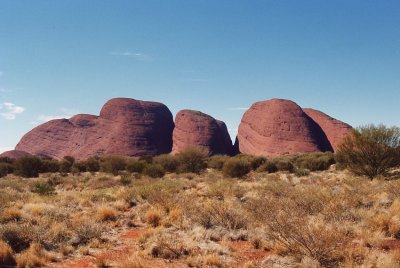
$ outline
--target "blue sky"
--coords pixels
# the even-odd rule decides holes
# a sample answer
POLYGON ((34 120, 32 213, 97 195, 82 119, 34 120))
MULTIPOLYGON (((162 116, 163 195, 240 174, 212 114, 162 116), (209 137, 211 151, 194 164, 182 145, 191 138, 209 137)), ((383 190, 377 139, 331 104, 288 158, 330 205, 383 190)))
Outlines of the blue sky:
POLYGON ((382 123, 400 126, 400 1, 350 0, 323 1, 317 0, 236 1, 212 0, 80 1, 0 0, 0 151, 13 147, 25 133, 37 125, 54 117, 67 117, 77 113, 97 113, 107 100, 114 97, 126 97, 164 102, 174 114, 179 110, 187 108, 200 110, 226 122, 233 136, 243 113, 253 102, 274 98, 285 98, 293 100, 303 107, 316 108, 355 126, 370 123, 382 123))

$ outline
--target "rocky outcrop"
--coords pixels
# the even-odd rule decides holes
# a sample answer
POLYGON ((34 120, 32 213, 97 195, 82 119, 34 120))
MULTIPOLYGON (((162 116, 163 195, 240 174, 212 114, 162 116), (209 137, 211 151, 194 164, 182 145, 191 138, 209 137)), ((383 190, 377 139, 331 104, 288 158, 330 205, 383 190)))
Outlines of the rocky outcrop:
POLYGON ((336 151, 338 147, 344 138, 352 132, 352 127, 349 125, 343 122, 333 118, 324 113, 320 111, 309 108, 306 108, 302 110, 311 118, 321 127, 329 141, 334 151, 336 151))
POLYGON ((14 150, 9 150, 11 151, 2 152, 4 153, 0 154, 0 158, 7 158, 15 160, 17 160, 24 157, 29 156, 31 156, 32 155, 24 151, 14 150))
POLYGON ((268 156, 276 156, 301 153, 307 153, 325 151, 332 151, 332 147, 320 126, 315 122, 295 103, 289 100, 276 99, 258 102, 253 104, 245 113, 241 121, 238 132, 238 148, 241 153, 268 156))
POLYGON ((173 134, 173 153, 178 153, 186 148, 190 146, 197 146, 206 149, 211 154, 225 154, 229 155, 232 154, 233 150, 232 142, 225 123, 199 111, 189 110, 182 110, 177 113, 175 121, 175 128, 173 134))
POLYGON ((33 154, 47 156, 52 158, 59 159, 67 155, 75 157, 77 159, 85 159, 92 156, 107 155, 140 156, 151 156, 171 152, 172 148, 172 133, 174 128, 174 124, 171 112, 165 105, 155 102, 142 101, 126 98, 115 98, 107 102, 102 108, 99 116, 83 114, 77 115, 69 119, 60 119, 50 121, 35 128, 26 134, 21 140, 16 147, 17 150, 21 150, 33 154))

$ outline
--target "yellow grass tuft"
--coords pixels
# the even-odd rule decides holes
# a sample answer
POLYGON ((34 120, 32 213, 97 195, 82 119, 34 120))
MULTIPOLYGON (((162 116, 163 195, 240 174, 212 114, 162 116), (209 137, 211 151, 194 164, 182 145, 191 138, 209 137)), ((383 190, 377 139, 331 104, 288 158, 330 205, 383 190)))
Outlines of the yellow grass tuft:
POLYGON ((115 221, 117 218, 118 213, 114 208, 105 206, 104 206, 97 208, 97 218, 101 221, 115 221))

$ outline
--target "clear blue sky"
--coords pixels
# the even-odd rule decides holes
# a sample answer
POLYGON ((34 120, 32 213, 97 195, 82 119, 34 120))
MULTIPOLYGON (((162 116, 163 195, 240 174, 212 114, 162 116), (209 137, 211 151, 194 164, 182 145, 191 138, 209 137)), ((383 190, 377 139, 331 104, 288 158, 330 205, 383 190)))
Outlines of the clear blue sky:
POLYGON ((70 115, 77 112, 97 114, 104 103, 112 97, 126 97, 164 102, 175 113, 181 109, 187 108, 200 110, 226 122, 233 136, 245 109, 256 101, 277 98, 292 99, 301 106, 319 109, 354 126, 370 123, 400 124, 400 1, 352 0, 321 1, 315 0, 236 1, 210 0, 82 1, 0 0, 0 150, 15 146, 22 135, 38 124, 51 118, 70 115))

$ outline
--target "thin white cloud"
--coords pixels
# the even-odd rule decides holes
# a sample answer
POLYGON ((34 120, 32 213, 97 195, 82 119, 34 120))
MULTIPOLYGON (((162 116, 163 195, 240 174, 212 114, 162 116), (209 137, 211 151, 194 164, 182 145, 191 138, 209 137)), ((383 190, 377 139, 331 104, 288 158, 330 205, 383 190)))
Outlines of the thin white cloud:
POLYGON ((14 104, 9 102, 6 102, 0 105, 0 116, 7 120, 14 120, 18 114, 20 114, 24 112, 25 110, 25 108, 14 104))
POLYGON ((61 108, 60 111, 62 113, 55 115, 38 115, 34 121, 31 123, 35 125, 47 122, 52 120, 59 119, 64 119, 64 118, 68 119, 75 115, 79 113, 80 112, 76 109, 61 108))
POLYGON ((1 70, 0 73, 0 77, 3 76, 3 72, 1 70))
POLYGON ((140 52, 133 52, 128 51, 124 52, 112 52, 109 54, 113 56, 124 57, 131 58, 137 60, 144 61, 148 61, 152 60, 152 57, 150 55, 140 52))
POLYGON ((243 110, 247 110, 250 108, 248 107, 232 107, 234 108, 229 108, 229 110, 236 111, 243 110))

